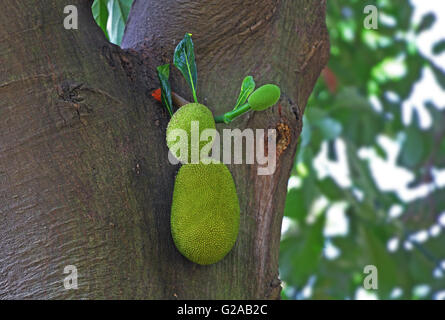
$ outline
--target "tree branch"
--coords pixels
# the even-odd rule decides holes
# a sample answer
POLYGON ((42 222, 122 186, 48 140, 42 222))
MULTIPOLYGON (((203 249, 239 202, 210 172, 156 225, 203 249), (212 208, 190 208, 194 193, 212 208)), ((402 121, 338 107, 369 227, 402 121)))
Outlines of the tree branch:
MULTIPOLYGON (((180 298, 279 298, 278 261, 281 223, 289 174, 292 167, 301 126, 302 112, 314 84, 327 59, 329 49, 324 21, 325 1, 311 0, 215 1, 136 1, 130 13, 123 44, 125 50, 108 43, 93 19, 89 1, 72 1, 79 9, 79 30, 63 29, 63 1, 4 0, 0 20, 1 49, 0 98, 0 240, 0 298, 180 298), (257 176, 257 165, 230 165, 240 198, 241 216, 240 233, 235 247, 222 262, 206 267, 197 266, 180 256, 170 236, 170 206, 176 167, 168 162, 165 133, 168 117, 163 107, 150 96, 151 91, 159 86, 155 66, 170 61, 174 47, 187 31, 193 33, 197 51, 199 100, 219 114, 229 110, 235 101, 243 78, 249 74, 254 76, 258 85, 276 82, 282 89, 282 97, 276 107, 233 122, 228 128, 276 128, 278 133, 277 169, 272 176, 257 176), (63 268, 75 264, 79 273, 79 290, 65 290, 63 286, 63 268), (314 43, 321 43, 314 51, 314 43)), ((172 89, 185 98, 191 96, 187 86, 177 72, 172 73, 172 89)))

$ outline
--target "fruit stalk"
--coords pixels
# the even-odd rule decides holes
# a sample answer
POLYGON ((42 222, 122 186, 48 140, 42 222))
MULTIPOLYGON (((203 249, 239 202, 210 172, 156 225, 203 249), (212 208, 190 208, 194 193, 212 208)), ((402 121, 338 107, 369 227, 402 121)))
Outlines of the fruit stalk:
POLYGON ((185 105, 191 103, 179 95, 174 92, 171 92, 172 100, 174 106, 178 108, 179 108, 185 105))
POLYGON ((224 123, 228 124, 231 122, 237 117, 251 110, 250 104, 246 103, 245 104, 241 106, 236 109, 219 116, 215 116, 215 122, 218 123, 224 123))

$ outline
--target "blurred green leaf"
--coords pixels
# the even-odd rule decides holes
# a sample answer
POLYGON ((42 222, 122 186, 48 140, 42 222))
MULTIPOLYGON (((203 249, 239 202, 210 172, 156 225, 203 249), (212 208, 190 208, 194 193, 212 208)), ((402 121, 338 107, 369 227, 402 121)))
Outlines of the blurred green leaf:
POLYGON ((329 140, 328 143, 328 159, 331 161, 337 161, 338 159, 337 153, 335 145, 335 141, 333 140, 329 140))
POLYGON ((419 131, 419 129, 413 126, 409 126, 405 131, 405 139, 402 145, 401 151, 398 158, 398 163, 403 166, 409 168, 413 169, 419 166, 422 162, 426 160, 431 151, 432 141, 432 137, 426 133, 419 131))
POLYGON ((133 0, 108 0, 107 5, 108 10, 111 21, 111 26, 109 32, 109 37, 111 42, 115 44, 120 45, 125 28, 125 25, 127 21, 128 16, 133 0))
POLYGON ((344 194, 342 190, 336 183, 332 178, 329 177, 322 180, 317 181, 317 185, 320 189, 323 194, 330 200, 332 201, 336 201, 344 199, 344 194))
POLYGON ((368 256, 369 260, 367 264, 376 266, 378 273, 378 293, 382 299, 388 298, 391 290, 399 284, 398 280, 401 270, 397 266, 390 254, 387 250, 385 242, 382 241, 382 236, 376 233, 376 229, 370 226, 363 227, 364 236, 366 241, 367 249, 366 255, 368 256))
POLYGON ((434 280, 433 275, 433 271, 435 267, 434 263, 427 259, 423 254, 416 250, 413 250, 409 257, 409 271, 412 278, 414 282, 421 283, 430 283, 434 280))
POLYGON ((431 28, 435 22, 436 21, 436 17, 434 13, 428 13, 423 16, 421 21, 419 25, 416 29, 416 33, 418 34, 427 30, 431 28))
POLYGON ((294 219, 299 222, 303 222, 306 215, 309 207, 307 202, 306 202, 304 190, 293 188, 288 191, 286 199, 285 206, 284 215, 290 218, 294 219))
POLYGON ((321 258, 324 242, 323 231, 325 223, 325 214, 322 214, 314 224, 306 226, 302 237, 291 235, 283 240, 280 247, 280 266, 281 276, 284 281, 288 281, 297 287, 300 288, 306 283, 310 275, 316 272, 321 258))
POLYGON ((305 112, 305 116, 311 124, 312 123, 316 123, 320 121, 321 121, 327 117, 327 112, 324 110, 320 108, 316 107, 310 107, 312 108, 308 108, 305 112))
POLYGON ((431 61, 430 66, 440 86, 445 90, 445 72, 441 69, 435 65, 431 61))
POLYGON ((345 88, 337 95, 334 107, 330 110, 329 115, 341 124, 343 135, 358 146, 367 145, 365 146, 373 145, 377 135, 383 128, 383 123, 380 117, 372 108, 368 100, 359 93, 357 89, 353 88, 345 88))
POLYGON ((438 147, 438 151, 437 156, 435 160, 435 165, 441 168, 445 167, 445 136, 439 143, 438 147))
POLYGON ((319 121, 315 124, 321 131, 325 140, 332 140, 338 137, 340 134, 342 130, 342 125, 337 121, 331 118, 324 118, 319 121))
POLYGON ((432 50, 435 55, 439 55, 445 52, 445 39, 444 39, 434 44, 434 45, 432 50))
POLYGON ((299 145, 300 151, 303 147, 304 148, 309 144, 311 136, 311 126, 306 116, 303 116, 303 123, 304 123, 301 134, 300 135, 300 141, 301 141, 299 145))
POLYGON ((107 30, 107 23, 109 14, 108 13, 107 4, 108 0, 94 0, 92 7, 93 16, 96 22, 100 27, 104 33, 107 39, 109 39, 109 36, 107 30))
POLYGON ((387 159, 387 154, 385 150, 379 145, 381 144, 376 143, 373 145, 375 152, 376 150, 377 155, 378 155, 383 159, 387 159))
POLYGON ((302 185, 298 188, 291 188, 288 192, 286 199, 284 215, 295 220, 300 223, 303 223, 310 209, 313 202, 319 194, 316 185, 316 178, 312 169, 308 168, 310 170, 308 175, 304 177, 298 177, 302 180, 302 185))
POLYGON ((445 121, 445 110, 440 110, 440 108, 430 101, 425 101, 425 106, 430 114, 433 122, 431 130, 432 130, 433 134, 437 135, 441 135, 443 128, 443 124, 445 121))

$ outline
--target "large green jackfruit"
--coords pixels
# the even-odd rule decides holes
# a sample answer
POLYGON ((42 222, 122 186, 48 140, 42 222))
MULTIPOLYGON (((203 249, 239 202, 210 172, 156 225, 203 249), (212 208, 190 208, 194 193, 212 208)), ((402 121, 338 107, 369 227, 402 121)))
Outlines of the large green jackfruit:
POLYGON ((171 212, 171 231, 174 242, 178 250, 188 259, 198 264, 205 265, 216 263, 224 257, 234 246, 239 231, 240 211, 238 199, 234 182, 230 172, 223 163, 214 163, 206 164, 200 163, 183 165, 178 172, 175 182, 171 212))

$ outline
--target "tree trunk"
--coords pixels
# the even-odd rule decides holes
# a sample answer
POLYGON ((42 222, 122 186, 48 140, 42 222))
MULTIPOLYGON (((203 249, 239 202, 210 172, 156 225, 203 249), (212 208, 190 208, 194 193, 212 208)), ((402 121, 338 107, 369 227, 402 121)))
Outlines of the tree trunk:
MULTIPOLYGON (((0 26, 0 298, 55 299, 226 299, 279 299, 278 259, 281 223, 288 179, 295 155, 305 105, 320 72, 327 61, 329 48, 325 23, 325 0, 168 0, 134 1, 121 47, 108 43, 92 17, 90 1, 2 0, 0 26), (240 233, 234 249, 219 263, 209 266, 199 266, 188 261, 176 250, 170 234, 169 216, 175 174, 179 167, 168 163, 165 131, 169 118, 163 107, 151 97, 150 92, 159 86, 155 71, 156 65, 171 62, 174 47, 186 32, 193 33, 198 67, 198 99, 217 114, 228 111, 235 102, 243 77, 253 75, 258 85, 271 82, 281 86, 282 97, 276 106, 265 112, 251 114, 233 122, 229 128, 274 128, 278 129, 277 168, 272 176, 258 176, 256 165, 229 165, 237 187, 241 210, 240 233), (79 30, 65 30, 63 8, 69 4, 76 5, 79 16, 79 30), (66 290, 63 285, 64 267, 73 264, 78 270, 78 290, 66 290)), ((190 92, 177 71, 172 73, 172 90, 190 99, 190 92)), ((218 125, 219 131, 229 126, 218 125)))

